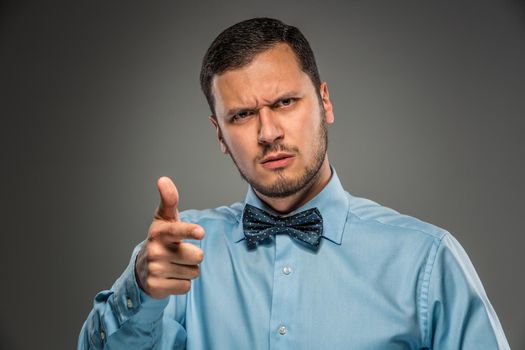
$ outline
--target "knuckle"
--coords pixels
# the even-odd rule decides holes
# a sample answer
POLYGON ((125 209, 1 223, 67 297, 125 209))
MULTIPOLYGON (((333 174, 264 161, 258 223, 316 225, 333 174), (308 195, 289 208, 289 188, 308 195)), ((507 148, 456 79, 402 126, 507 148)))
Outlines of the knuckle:
POLYGON ((148 246, 147 257, 147 261, 150 262, 160 259, 162 257, 162 253, 157 244, 151 244, 148 246))
POLYGON ((160 229, 159 225, 152 224, 148 232, 148 238, 150 241, 155 238, 159 236, 160 234, 160 229))
POLYGON ((145 286, 147 290, 147 292, 151 293, 155 293, 157 289, 157 282, 154 278, 150 277, 149 276, 146 280, 145 286))
POLYGON ((177 242, 185 238, 184 229, 183 223, 179 222, 172 222, 167 226, 165 230, 170 236, 170 240, 174 242, 177 242))
POLYGON ((181 222, 172 222, 166 227, 167 232, 173 235, 177 235, 180 229, 181 222))
POLYGON ((153 262, 157 260, 158 260, 159 257, 154 254, 148 254, 145 258, 146 263, 148 266, 153 262))
POLYGON ((160 275, 161 273, 161 267, 157 264, 153 263, 149 263, 147 267, 147 275, 150 276, 155 277, 160 275))

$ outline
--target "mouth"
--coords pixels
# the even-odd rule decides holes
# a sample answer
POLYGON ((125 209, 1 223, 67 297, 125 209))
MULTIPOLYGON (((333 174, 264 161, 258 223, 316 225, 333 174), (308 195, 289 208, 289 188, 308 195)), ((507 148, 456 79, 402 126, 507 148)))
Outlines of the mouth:
POLYGON ((273 169, 286 167, 292 163, 295 157, 293 154, 288 153, 284 153, 280 152, 282 153, 277 153, 269 155, 262 159, 261 163, 264 168, 269 169, 273 169))

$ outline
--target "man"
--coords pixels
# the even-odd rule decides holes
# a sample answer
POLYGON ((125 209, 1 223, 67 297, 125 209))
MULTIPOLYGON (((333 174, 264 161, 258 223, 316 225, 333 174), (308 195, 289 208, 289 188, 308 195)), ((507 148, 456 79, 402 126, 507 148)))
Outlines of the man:
POLYGON ((320 81, 312 51, 299 30, 274 19, 257 18, 239 23, 227 29, 216 38, 204 56, 200 82, 212 112, 210 120, 215 129, 222 152, 230 155, 241 175, 250 185, 244 202, 209 210, 177 212, 178 192, 172 181, 164 176, 157 181, 161 202, 145 241, 136 248, 127 269, 110 290, 97 294, 94 307, 82 329, 78 349, 322 349, 509 349, 508 345, 496 315, 466 254, 456 240, 446 231, 345 192, 327 156, 327 125, 335 121, 326 83, 320 81))

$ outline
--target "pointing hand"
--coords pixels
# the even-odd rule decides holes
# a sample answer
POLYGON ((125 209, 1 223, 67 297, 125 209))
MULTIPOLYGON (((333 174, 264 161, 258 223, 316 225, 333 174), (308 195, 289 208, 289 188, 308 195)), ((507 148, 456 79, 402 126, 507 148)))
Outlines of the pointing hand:
POLYGON ((168 177, 162 177, 157 180, 157 185, 160 195, 160 203, 148 232, 146 241, 136 259, 135 270, 137 281, 142 290, 152 297, 158 299, 166 297, 172 294, 185 294, 191 289, 191 280, 199 277, 199 264, 203 259, 203 251, 195 245, 182 241, 186 239, 194 239, 201 240, 204 236, 204 230, 200 225, 179 221, 178 207, 179 198, 176 186, 168 177))

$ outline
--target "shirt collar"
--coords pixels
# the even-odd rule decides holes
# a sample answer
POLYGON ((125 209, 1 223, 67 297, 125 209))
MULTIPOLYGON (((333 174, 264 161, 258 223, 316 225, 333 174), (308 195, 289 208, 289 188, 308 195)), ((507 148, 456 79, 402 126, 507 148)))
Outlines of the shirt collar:
MULTIPOLYGON (((344 229, 347 218, 349 206, 349 199, 344 189, 341 184, 334 168, 331 165, 332 175, 328 183, 321 192, 304 205, 289 213, 285 216, 293 215, 299 212, 313 208, 317 208, 320 212, 323 218, 323 232, 322 236, 337 244, 341 244, 344 229)), ((249 204, 266 211, 274 215, 280 215, 263 202, 256 194, 251 186, 249 186, 243 206, 243 210, 245 205, 249 204)), ((242 216, 243 212, 242 210, 237 218, 242 229, 233 231, 233 238, 235 242, 239 242, 245 238, 242 228, 242 216)))

